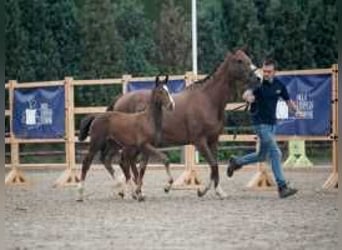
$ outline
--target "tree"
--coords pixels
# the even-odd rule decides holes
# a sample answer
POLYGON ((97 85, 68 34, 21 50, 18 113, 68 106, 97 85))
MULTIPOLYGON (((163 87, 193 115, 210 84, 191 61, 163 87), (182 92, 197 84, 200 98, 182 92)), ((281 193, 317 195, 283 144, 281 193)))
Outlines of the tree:
POLYGON ((152 62, 155 51, 155 46, 153 38, 152 22, 146 18, 143 7, 140 1, 134 0, 129 1, 121 0, 117 6, 116 26, 119 34, 122 38, 124 51, 123 55, 124 65, 124 71, 133 75, 143 75, 145 74, 150 75, 155 73, 156 69, 153 67, 152 62))
POLYGON ((338 18, 337 13, 336 2, 335 0, 329 1, 317 0, 313 0, 308 3, 308 15, 307 30, 306 32, 308 41, 309 41, 312 47, 313 53, 313 58, 315 62, 314 67, 322 68, 323 67, 330 67, 332 64, 337 62, 338 54, 338 50, 337 29, 338 27, 337 22, 338 18))
POLYGON ((232 49, 244 46, 248 46, 251 58, 256 64, 260 63, 265 56, 265 49, 267 41, 265 34, 263 25, 260 24, 258 20, 258 13, 253 0, 243 0, 239 1, 229 0, 223 0, 223 8, 225 20, 225 42, 229 49, 232 49))
POLYGON ((54 39, 57 44, 57 50, 60 57, 61 66, 59 74, 59 78, 64 78, 64 76, 74 76, 76 77, 79 73, 80 62, 81 56, 81 51, 79 50, 80 44, 80 40, 79 23, 77 22, 76 11, 77 11, 76 6, 73 0, 67 0, 55 1, 49 0, 50 7, 49 8, 51 12, 50 19, 48 24, 49 30, 51 30, 53 34, 54 39))
POLYGON ((108 77, 120 76, 123 68, 123 41, 117 31, 115 23, 115 10, 113 5, 110 0, 97 1, 85 0, 83 5, 79 11, 79 18, 81 37, 81 56, 80 75, 84 78, 92 78, 92 79, 108 77))
POLYGON ((28 81, 52 80, 60 78, 59 74, 62 66, 58 49, 58 45, 53 35, 53 32, 49 26, 52 16, 56 14, 51 11, 50 4, 48 0, 40 1, 36 0, 32 1, 22 1, 20 3, 20 10, 26 10, 22 12, 22 28, 27 32, 28 36, 27 58, 24 59, 28 61, 25 65, 25 70, 33 70, 35 73, 24 78, 28 81))
POLYGON ((228 48, 225 42, 224 37, 226 26, 224 20, 222 9, 222 5, 220 1, 203 1, 198 1, 198 58, 199 70, 204 73, 208 73, 214 70, 218 64, 218 63, 222 61, 228 48))
POLYGON ((168 0, 163 3, 160 15, 160 19, 157 23, 156 28, 156 45, 157 53, 156 57, 157 67, 162 71, 166 73, 183 74, 186 70, 191 68, 191 33, 190 22, 186 20, 185 15, 181 8, 175 5, 174 0, 168 0))
POLYGON ((286 1, 280 0, 271 0, 270 5, 266 13, 266 31, 268 39, 268 48, 272 56, 278 63, 280 69, 299 69, 313 67, 315 63, 313 56, 313 48, 311 42, 306 38, 307 21, 307 17, 297 0, 290 0, 286 1))
POLYGON ((79 62, 77 58, 78 53, 79 41, 75 17, 75 7, 72 0, 53 1, 49 0, 35 1, 20 1, 6 0, 6 7, 7 11, 6 20, 6 37, 7 41, 6 46, 7 59, 6 70, 6 77, 11 77, 21 81, 31 81, 60 79, 67 75, 73 75, 77 72, 76 67, 79 62))
MULTIPOLYGON (((15 79, 17 80, 21 79, 25 79, 24 73, 25 71, 25 63, 28 58, 27 52, 28 48, 28 36, 27 31, 23 29, 22 24, 22 13, 20 9, 19 2, 15 0, 6 0, 5 3, 5 29, 6 45, 5 54, 6 58, 5 75, 5 80, 15 79)), ((32 69, 25 74, 31 75, 31 78, 34 74, 34 70, 32 69)))

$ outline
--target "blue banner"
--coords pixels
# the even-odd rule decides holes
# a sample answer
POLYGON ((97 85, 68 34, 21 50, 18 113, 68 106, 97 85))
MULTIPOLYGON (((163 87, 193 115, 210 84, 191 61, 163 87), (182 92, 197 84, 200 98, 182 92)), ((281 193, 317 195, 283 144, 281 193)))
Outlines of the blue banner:
POLYGON ((64 86, 57 86, 51 87, 27 89, 15 89, 14 93, 13 112, 13 132, 17 138, 62 138, 65 134, 65 105, 64 86))
MULTIPOLYGON (((155 85, 155 81, 132 81, 127 84, 127 92, 146 89, 153 89, 155 85)), ((182 80, 169 80, 168 83, 168 87, 170 92, 173 93, 177 93, 185 89, 185 82, 182 78, 182 80)))
POLYGON ((276 78, 282 82, 286 87, 292 100, 296 103, 299 109, 303 114, 304 118, 297 118, 290 112, 288 110, 287 106, 284 101, 279 101, 277 107, 277 114, 278 122, 276 132, 280 135, 308 135, 325 136, 330 133, 331 125, 331 115, 332 107, 331 103, 332 79, 331 74, 320 74, 318 75, 297 75, 277 76, 276 78))

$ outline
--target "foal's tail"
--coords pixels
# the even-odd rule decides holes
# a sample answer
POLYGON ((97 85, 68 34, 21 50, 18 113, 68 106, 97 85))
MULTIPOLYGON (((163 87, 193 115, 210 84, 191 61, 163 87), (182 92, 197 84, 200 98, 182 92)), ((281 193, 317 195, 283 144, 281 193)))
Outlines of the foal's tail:
POLYGON ((91 115, 88 115, 81 120, 79 133, 78 137, 79 141, 83 141, 87 138, 91 123, 95 119, 95 115, 93 114, 89 114, 91 115))

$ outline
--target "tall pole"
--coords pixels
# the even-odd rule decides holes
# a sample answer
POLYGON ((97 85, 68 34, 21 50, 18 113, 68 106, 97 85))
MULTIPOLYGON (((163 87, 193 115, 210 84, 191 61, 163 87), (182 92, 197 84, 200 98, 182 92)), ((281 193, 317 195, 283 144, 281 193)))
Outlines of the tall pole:
POLYGON ((197 78, 197 39, 197 15, 196 0, 192 0, 192 59, 193 73, 195 78, 197 78))
MULTIPOLYGON (((195 167, 196 162, 195 155, 195 147, 192 145, 185 145, 185 161, 186 169, 177 179, 173 184, 173 188, 181 188, 185 186, 195 188, 197 188, 200 183, 195 167)), ((192 0, 192 67, 193 65, 192 72, 192 77, 186 76, 186 84, 192 84, 193 80, 197 80, 197 25, 196 0, 192 0)))

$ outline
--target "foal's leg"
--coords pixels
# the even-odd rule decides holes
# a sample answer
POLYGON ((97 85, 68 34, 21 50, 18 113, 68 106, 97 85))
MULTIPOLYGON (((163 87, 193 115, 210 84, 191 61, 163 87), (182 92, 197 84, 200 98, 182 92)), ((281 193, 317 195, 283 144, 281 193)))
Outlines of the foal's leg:
MULTIPOLYGON (((114 169, 112 166, 113 158, 118 151, 118 149, 115 145, 107 144, 107 145, 101 152, 101 160, 104 165, 106 169, 110 174, 111 175, 114 182, 114 183, 117 182, 117 184, 120 188, 120 190, 118 193, 119 196, 123 198, 124 197, 124 193, 125 185, 121 177, 116 178, 114 169)), ((127 180, 127 178, 126 173, 123 171, 126 177, 127 180)))
POLYGON ((82 165, 80 182, 79 182, 78 187, 79 199, 78 197, 77 201, 83 201, 84 189, 84 184, 87 173, 90 167, 92 161, 94 157, 98 150, 94 145, 90 145, 89 149, 87 154, 83 160, 82 165))
MULTIPOLYGON (((121 154, 120 166, 126 178, 126 187, 128 186, 130 189, 131 194, 134 199, 136 199, 137 198, 135 194, 135 183, 133 183, 133 181, 131 177, 130 166, 130 159, 126 153, 131 151, 127 148, 123 150, 121 154)), ((124 193, 121 193, 122 197, 124 196, 124 193)), ((137 169, 134 170, 137 172, 137 169)))
POLYGON ((114 167, 113 169, 111 162, 112 164, 112 158, 115 154, 115 151, 111 149, 109 145, 105 145, 101 150, 101 152, 100 159, 103 164, 108 172, 111 176, 114 181, 115 181, 115 174, 114 167))
POLYGON ((136 160, 139 153, 138 149, 132 148, 126 148, 122 150, 121 158, 122 162, 126 162, 124 163, 128 165, 128 168, 132 171, 134 178, 133 182, 134 181, 137 186, 138 179, 139 177, 139 173, 136 166, 136 160))
MULTIPOLYGON (((143 184, 143 179, 148 161, 149 157, 149 153, 145 154, 142 154, 142 158, 140 162, 140 167, 139 172, 137 171, 136 164, 136 159, 138 156, 140 152, 138 150, 132 151, 128 151, 128 153, 125 153, 125 158, 129 158, 130 162, 131 169, 133 173, 135 180, 135 184, 138 185, 139 181, 139 177, 141 182, 141 187, 143 184)), ((157 151, 149 152, 155 154, 164 164, 169 179, 167 185, 164 189, 165 192, 169 192, 173 183, 173 178, 171 174, 170 167, 169 168, 170 165, 168 157, 164 154, 156 150, 157 151)))
POLYGON ((165 167, 168 177, 168 183, 165 187, 164 190, 165 192, 169 192, 171 188, 174 181, 170 171, 170 162, 167 156, 163 153, 150 144, 146 144, 143 149, 144 155, 143 154, 144 159, 143 164, 140 170, 140 185, 142 185, 142 182, 146 167, 148 160, 149 155, 152 154, 153 154, 159 158, 163 163, 165 167))
POLYGON ((143 154, 142 152, 142 157, 140 163, 139 173, 138 175, 136 191, 135 190, 136 197, 138 201, 143 201, 144 199, 144 195, 143 197, 142 191, 143 179, 146 168, 148 161, 149 157, 147 153, 145 151, 143 154))
POLYGON ((129 161, 129 165, 134 177, 134 180, 133 180, 136 185, 137 185, 139 176, 139 174, 136 164, 137 158, 140 152, 138 150, 134 150, 136 151, 133 151, 132 156, 131 155, 128 159, 129 161))
POLYGON ((219 178, 218 165, 217 161, 213 155, 213 154, 210 149, 206 140, 202 138, 196 145, 196 146, 199 151, 205 158, 209 164, 211 169, 211 172, 209 182, 206 187, 202 190, 198 189, 198 196, 204 196, 211 187, 213 183, 217 194, 218 196, 219 194, 220 198, 224 198, 227 196, 226 195, 219 186, 219 178))

